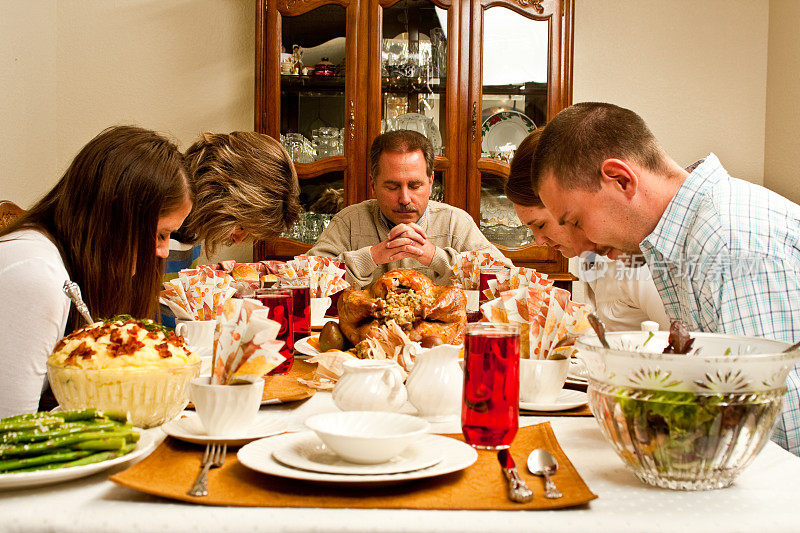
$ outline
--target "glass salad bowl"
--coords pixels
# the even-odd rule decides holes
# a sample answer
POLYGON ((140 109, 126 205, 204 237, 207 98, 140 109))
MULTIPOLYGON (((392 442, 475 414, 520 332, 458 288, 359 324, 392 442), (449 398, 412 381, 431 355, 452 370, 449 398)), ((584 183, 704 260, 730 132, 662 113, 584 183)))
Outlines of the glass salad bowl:
POLYGON ((782 353, 790 344, 761 338, 705 333, 691 333, 694 343, 690 354, 662 354, 668 343, 668 332, 616 332, 605 334, 611 349, 603 348, 595 335, 587 335, 577 341, 578 354, 587 366, 589 404, 605 438, 636 477, 646 483, 664 488, 686 490, 704 490, 728 487, 765 445, 781 409, 787 375, 800 355, 800 351, 782 353))

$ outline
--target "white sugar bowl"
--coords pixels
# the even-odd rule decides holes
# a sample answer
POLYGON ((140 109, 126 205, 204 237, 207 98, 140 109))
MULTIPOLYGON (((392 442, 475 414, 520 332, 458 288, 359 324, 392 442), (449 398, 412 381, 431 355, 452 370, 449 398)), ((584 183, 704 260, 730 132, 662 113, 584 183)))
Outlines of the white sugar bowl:
POLYGON ((463 371, 459 363, 459 355, 462 345, 448 345, 444 344, 428 349, 423 349, 418 353, 413 367, 406 381, 406 387, 408 391, 409 400, 418 411, 418 415, 430 421, 437 422, 445 421, 458 417, 461 411, 463 384, 463 371))
POLYGON ((397 363, 387 360, 367 360, 355 359, 346 361, 343 365, 344 373, 337 383, 332 392, 333 401, 338 408, 344 411, 398 411, 407 399, 407 392, 403 382, 403 373, 401 368, 397 363))

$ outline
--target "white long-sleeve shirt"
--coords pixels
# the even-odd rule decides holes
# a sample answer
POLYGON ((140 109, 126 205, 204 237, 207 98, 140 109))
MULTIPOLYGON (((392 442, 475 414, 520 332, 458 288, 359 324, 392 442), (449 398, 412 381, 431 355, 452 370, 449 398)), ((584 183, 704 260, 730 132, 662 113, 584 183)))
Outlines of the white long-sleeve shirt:
POLYGON ((69 277, 57 248, 46 236, 36 230, 22 230, 0 238, 0 366, 0 417, 36 411, 46 377, 46 361, 59 339, 63 337, 71 304, 62 289, 64 283, 69 277))
POLYGON ((580 279, 586 281, 588 297, 595 309, 596 313, 609 331, 640 330, 641 322, 649 320, 657 322, 661 330, 669 330, 670 322, 647 265, 632 268, 621 261, 611 260, 605 257, 595 256, 593 265, 589 267, 585 259, 580 259, 580 279))

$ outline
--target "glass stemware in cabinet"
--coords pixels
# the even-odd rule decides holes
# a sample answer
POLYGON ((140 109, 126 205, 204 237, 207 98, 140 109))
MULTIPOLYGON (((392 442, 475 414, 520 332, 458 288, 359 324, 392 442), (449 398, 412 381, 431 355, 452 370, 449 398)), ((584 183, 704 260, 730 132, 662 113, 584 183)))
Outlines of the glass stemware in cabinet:
POLYGON ((434 147, 434 153, 439 156, 446 155, 446 72, 446 58, 447 42, 444 29, 447 25, 448 11, 440 8, 429 2, 415 2, 404 0, 383 9, 381 72, 382 76, 382 117, 381 131, 408 129, 420 132, 430 140, 434 147))

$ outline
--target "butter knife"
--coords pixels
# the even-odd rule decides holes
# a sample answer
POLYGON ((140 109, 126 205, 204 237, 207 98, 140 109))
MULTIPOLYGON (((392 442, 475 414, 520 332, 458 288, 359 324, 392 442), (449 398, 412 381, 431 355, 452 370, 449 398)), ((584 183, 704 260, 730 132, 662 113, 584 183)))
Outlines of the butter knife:
POLYGON ((501 466, 503 474, 506 479, 508 496, 513 501, 519 503, 525 503, 530 501, 533 497, 533 493, 521 478, 517 470, 514 462, 508 449, 502 449, 498 451, 498 460, 501 466))

